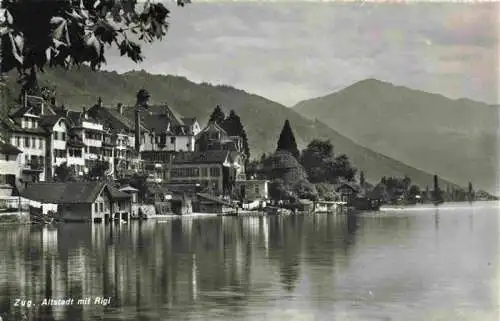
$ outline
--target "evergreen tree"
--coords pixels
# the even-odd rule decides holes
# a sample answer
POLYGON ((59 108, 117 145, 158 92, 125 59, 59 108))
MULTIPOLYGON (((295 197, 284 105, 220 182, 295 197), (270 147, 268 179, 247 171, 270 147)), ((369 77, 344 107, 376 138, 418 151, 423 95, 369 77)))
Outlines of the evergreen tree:
POLYGON ((434 175, 434 184, 433 197, 433 201, 436 202, 441 202, 443 201, 441 189, 440 190, 438 179, 438 175, 434 175))
POLYGON ((468 188, 468 194, 467 196, 469 201, 475 200, 474 199, 475 195, 472 183, 470 182, 469 181, 468 188))
POLYGON ((215 109, 213 111, 209 119, 209 122, 215 122, 220 125, 222 125, 226 117, 225 114, 220 106, 221 105, 217 105, 215 109))
MULTIPOLYGON (((248 161, 250 158, 250 152, 249 148, 248 139, 246 132, 240 118, 233 109, 231 110, 227 118, 224 119, 220 124, 226 131, 228 135, 233 136, 238 136, 242 138, 243 144, 243 151, 248 161)), ((213 117, 221 117, 216 115, 213 117)), ((214 109, 214 114, 216 111, 214 109)))
POLYGON ((291 153, 297 159, 300 155, 294 135, 289 122, 287 119, 284 124, 283 128, 280 134, 277 144, 277 150, 275 151, 287 151, 291 153))

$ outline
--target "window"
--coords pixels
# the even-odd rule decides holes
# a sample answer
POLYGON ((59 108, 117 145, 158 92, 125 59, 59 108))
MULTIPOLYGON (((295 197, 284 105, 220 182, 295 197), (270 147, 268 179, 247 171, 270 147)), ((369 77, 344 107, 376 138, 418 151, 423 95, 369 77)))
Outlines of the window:
POLYGON ((36 142, 37 138, 33 137, 32 138, 32 145, 31 146, 32 148, 36 148, 36 142))
POLYGON ((98 212, 98 203, 95 203, 94 206, 94 211, 97 212, 98 212))
POLYGON ((29 159, 30 159, 29 155, 25 155, 25 163, 28 164, 29 163, 29 159))
POLYGON ((15 138, 16 142, 16 146, 21 147, 20 138, 21 137, 17 136, 15 138))
POLYGON ((201 176, 206 177, 208 176, 208 168, 204 167, 205 168, 201 168, 201 176))
POLYGON ((39 149, 43 149, 43 139, 40 139, 39 144, 39 149))
POLYGON ((256 194, 259 194, 259 187, 256 183, 254 190, 256 194))
POLYGON ((100 204, 99 202, 100 212, 101 212, 105 211, 103 209, 103 205, 105 205, 101 202, 100 204))
POLYGON ((29 137, 25 137, 24 140, 24 147, 29 148, 30 146, 30 141, 29 137))
POLYGON ((8 154, 5 155, 5 160, 8 161, 10 160, 10 158, 8 154))
POLYGON ((220 176, 220 168, 218 167, 214 167, 210 168, 210 176, 212 177, 216 177, 220 176))
POLYGON ((54 131, 54 140, 58 140, 59 134, 57 131, 54 131))
POLYGON ((170 139, 170 143, 173 144, 175 144, 176 140, 176 137, 171 137, 170 139))

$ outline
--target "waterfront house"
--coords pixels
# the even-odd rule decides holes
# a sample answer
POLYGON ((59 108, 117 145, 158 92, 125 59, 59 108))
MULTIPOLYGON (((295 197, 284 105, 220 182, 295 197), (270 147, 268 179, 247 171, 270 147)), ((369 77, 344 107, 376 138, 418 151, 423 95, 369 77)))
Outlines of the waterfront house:
POLYGON ((19 148, 1 139, 0 140, 0 196, 11 196, 13 190, 17 187, 16 184, 18 178, 20 174, 20 168, 19 155, 23 153, 19 148))
POLYGON ((340 198, 341 202, 345 202, 348 206, 352 205, 354 200, 357 196, 357 195, 360 191, 359 187, 356 184, 348 182, 344 182, 339 184, 336 188, 336 192, 340 193, 340 198))
POLYGON ((230 195, 237 179, 238 170, 244 167, 244 158, 242 154, 238 152, 225 150, 209 150, 202 152, 190 152, 178 153, 173 156, 170 172, 170 182, 195 185, 197 184, 211 194, 218 195, 230 195))
POLYGON ((21 196, 30 201, 38 202, 42 204, 58 204, 58 217, 63 220, 68 221, 105 221, 111 219, 113 214, 119 213, 124 214, 130 213, 130 195, 119 191, 103 182, 93 181, 77 181, 73 182, 51 182, 31 183, 21 192, 21 196))
POLYGON ((267 200, 269 197, 269 180, 251 179, 249 180, 244 180, 236 181, 236 192, 241 200, 245 202, 252 202, 258 200, 267 200))

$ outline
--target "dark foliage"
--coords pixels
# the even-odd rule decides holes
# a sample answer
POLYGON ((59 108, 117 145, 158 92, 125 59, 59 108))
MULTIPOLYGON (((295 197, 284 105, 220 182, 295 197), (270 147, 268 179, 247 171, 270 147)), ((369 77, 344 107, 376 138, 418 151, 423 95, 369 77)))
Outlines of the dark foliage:
POLYGON ((54 173, 54 180, 60 182, 62 182, 71 181, 75 179, 73 171, 71 167, 67 166, 67 162, 65 162, 55 168, 54 173))
MULTIPOLYGON (((37 87, 37 71, 43 71, 45 67, 61 66, 67 69, 74 65, 88 64, 94 69, 98 69, 105 62, 105 46, 114 46, 119 49, 121 55, 126 56, 135 62, 141 62, 143 58, 140 42, 150 43, 162 39, 166 35, 170 11, 160 2, 145 1, 142 6, 138 6, 138 0, 83 0, 79 1, 71 0, 45 1, 35 0, 2 0, 1 5, 4 16, 0 25, 2 41, 2 59, 1 72, 7 72, 15 68, 19 71, 24 90, 37 87)), ((181 6, 189 2, 189 0, 178 0, 177 4, 181 6)))
POLYGON ((297 159, 300 155, 294 135, 290 125, 289 120, 286 120, 284 124, 283 128, 281 132, 277 143, 277 147, 276 151, 285 151, 290 152, 297 159))
POLYGON ((222 126, 230 136, 238 136, 242 138, 243 144, 243 151, 246 157, 246 159, 250 159, 250 151, 248 142, 248 138, 244 127, 239 116, 238 116, 234 110, 231 110, 227 118, 223 119, 222 126))
POLYGON ((222 125, 226 117, 225 114, 220 106, 221 105, 217 105, 210 116, 209 121, 210 122, 214 122, 220 125, 222 125))

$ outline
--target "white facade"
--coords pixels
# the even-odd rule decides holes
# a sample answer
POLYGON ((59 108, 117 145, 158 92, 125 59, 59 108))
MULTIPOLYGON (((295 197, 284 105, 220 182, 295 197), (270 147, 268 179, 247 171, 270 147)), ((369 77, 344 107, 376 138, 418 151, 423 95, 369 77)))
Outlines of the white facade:
POLYGON ((26 171, 35 170, 40 170, 39 180, 45 180, 45 168, 46 144, 44 135, 40 134, 30 133, 29 129, 38 129, 39 121, 37 116, 30 116, 28 117, 22 117, 22 129, 28 129, 26 132, 13 133, 11 137, 11 144, 19 148, 22 152, 19 161, 21 169, 26 171))
POLYGON ((50 152, 52 156, 52 167, 55 168, 63 163, 68 161, 67 142, 69 129, 65 121, 61 119, 54 125, 52 133, 50 137, 52 149, 50 152))
POLYGON ((8 155, 1 153, 0 154, 0 175, 15 175, 17 179, 20 176, 21 172, 20 162, 21 154, 17 155, 8 155))
POLYGON ((178 151, 176 152, 185 151, 195 151, 195 136, 191 135, 165 135, 167 136, 159 135, 153 135, 149 133, 144 133, 143 142, 141 146, 141 151, 178 151))

